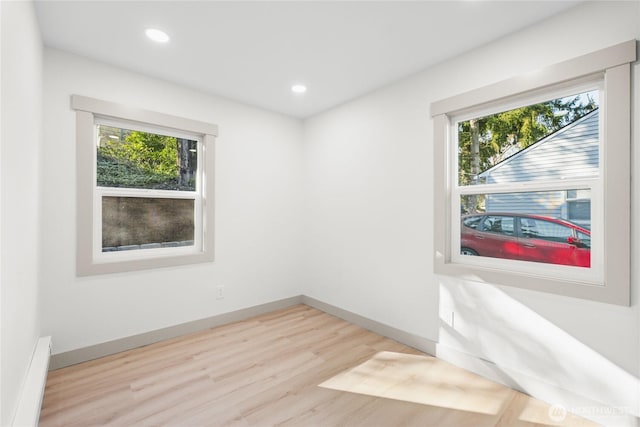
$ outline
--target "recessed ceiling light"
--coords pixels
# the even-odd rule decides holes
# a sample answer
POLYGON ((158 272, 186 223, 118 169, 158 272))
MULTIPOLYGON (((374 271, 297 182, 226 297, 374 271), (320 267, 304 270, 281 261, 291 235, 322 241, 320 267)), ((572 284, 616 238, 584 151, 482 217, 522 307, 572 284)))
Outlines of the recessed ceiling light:
POLYGON ((303 85, 299 84, 296 84, 291 87, 292 92, 300 94, 304 93, 307 91, 307 87, 303 85))
POLYGON ((146 36, 150 39, 156 42, 161 43, 167 43, 170 39, 167 33, 158 29, 150 28, 148 28, 145 32, 146 36))

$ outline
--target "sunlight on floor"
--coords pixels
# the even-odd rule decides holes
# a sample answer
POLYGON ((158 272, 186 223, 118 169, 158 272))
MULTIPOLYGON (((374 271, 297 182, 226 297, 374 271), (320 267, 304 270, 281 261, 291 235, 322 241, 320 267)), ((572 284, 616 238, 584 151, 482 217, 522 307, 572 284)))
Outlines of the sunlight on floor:
POLYGON ((391 352, 379 352, 373 358, 350 370, 342 373, 320 384, 320 387, 422 404, 490 415, 499 414, 514 396, 515 391, 432 357, 391 352))
POLYGON ((375 354, 371 359, 320 384, 323 388, 443 408, 491 416, 498 426, 520 427, 529 426, 550 426, 597 427, 595 423, 570 413, 563 407, 556 405, 550 405, 468 371, 431 356, 407 354, 386 351, 375 354))

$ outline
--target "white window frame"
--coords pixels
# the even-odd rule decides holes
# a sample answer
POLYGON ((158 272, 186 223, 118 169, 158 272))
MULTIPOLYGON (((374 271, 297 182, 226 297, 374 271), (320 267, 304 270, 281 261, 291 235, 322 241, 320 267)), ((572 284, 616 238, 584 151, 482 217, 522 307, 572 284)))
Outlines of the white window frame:
MULTIPOLYGON (((636 41, 632 40, 523 75, 430 104, 434 131, 434 271, 438 274, 492 284, 520 287, 534 290, 628 306, 630 302, 630 196, 631 84, 630 63, 636 60, 636 41), (600 118, 600 176, 597 181, 580 179, 562 182, 561 189, 577 189, 590 188, 592 192, 592 219, 594 223, 593 236, 602 240, 592 242, 592 259, 597 262, 590 269, 478 257, 460 256, 459 251, 460 215, 459 194, 482 191, 485 186, 457 187, 457 159, 451 149, 456 143, 451 127, 462 118, 471 116, 478 117, 478 112, 497 112, 524 105, 523 100, 550 99, 549 94, 562 93, 570 88, 589 86, 602 79, 604 95, 600 100, 601 111, 600 118)), ((558 189, 555 184, 501 187, 486 185, 487 192, 508 192, 548 190, 558 189)))
MULTIPOLYGON (((600 176, 594 177, 574 177, 562 180, 536 180, 525 182, 496 183, 461 186, 454 182, 451 187, 451 248, 460 247, 461 233, 460 216, 460 196, 471 195, 531 192, 564 192, 575 189, 590 189, 593 206, 602 205, 602 181, 603 165, 602 156, 599 156, 600 176)), ((603 262, 602 245, 597 245, 597 237, 602 235, 603 228, 601 210, 593 209, 591 223, 592 242, 596 241, 591 250, 591 268, 583 268, 549 264, 542 267, 539 263, 535 263, 493 258, 476 257, 470 258, 455 251, 450 256, 454 263, 474 265, 482 267, 510 270, 515 267, 518 271, 532 275, 545 274, 552 277, 570 280, 578 280, 582 283, 597 285, 603 282, 603 262)), ((472 109, 451 117, 449 154, 450 170, 455 171, 459 170, 457 152, 458 140, 457 124, 478 117, 482 117, 521 107, 598 89, 600 98, 603 99, 604 79, 603 74, 597 74, 584 81, 572 85, 562 84, 523 96, 518 96, 503 103, 493 105, 489 108, 472 109)), ((599 153, 603 151, 603 114, 599 114, 599 153)))
POLYGON ((71 108, 76 111, 77 223, 77 240, 76 270, 78 276, 106 274, 214 261, 214 148, 217 126, 207 123, 131 107, 77 95, 71 95, 71 108), (196 191, 176 191, 97 187, 96 175, 97 128, 99 124, 144 131, 194 140, 198 143, 196 191), (190 246, 110 252, 102 252, 102 196, 118 196, 178 199, 183 198, 195 200, 194 245, 190 246))

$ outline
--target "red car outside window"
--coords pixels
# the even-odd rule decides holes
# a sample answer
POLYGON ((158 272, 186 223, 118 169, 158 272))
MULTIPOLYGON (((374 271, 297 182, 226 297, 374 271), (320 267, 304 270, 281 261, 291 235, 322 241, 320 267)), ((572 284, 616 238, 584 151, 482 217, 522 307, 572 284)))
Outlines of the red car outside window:
POLYGON ((575 224, 563 220, 541 216, 506 213, 485 213, 462 216, 461 225, 461 253, 465 255, 475 255, 498 258, 583 267, 590 267, 590 231, 575 224))

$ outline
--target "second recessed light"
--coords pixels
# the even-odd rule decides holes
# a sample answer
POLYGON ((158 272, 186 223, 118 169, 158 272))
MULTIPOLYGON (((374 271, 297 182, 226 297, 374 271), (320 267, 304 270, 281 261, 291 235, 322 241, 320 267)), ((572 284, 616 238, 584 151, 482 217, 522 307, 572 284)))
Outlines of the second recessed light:
POLYGON ((303 85, 299 84, 296 84, 291 87, 292 92, 300 94, 304 93, 307 91, 307 87, 303 85))
POLYGON ((167 33, 161 30, 153 28, 148 28, 145 32, 146 36, 150 39, 156 42, 161 43, 167 43, 170 39, 170 38, 167 33))

